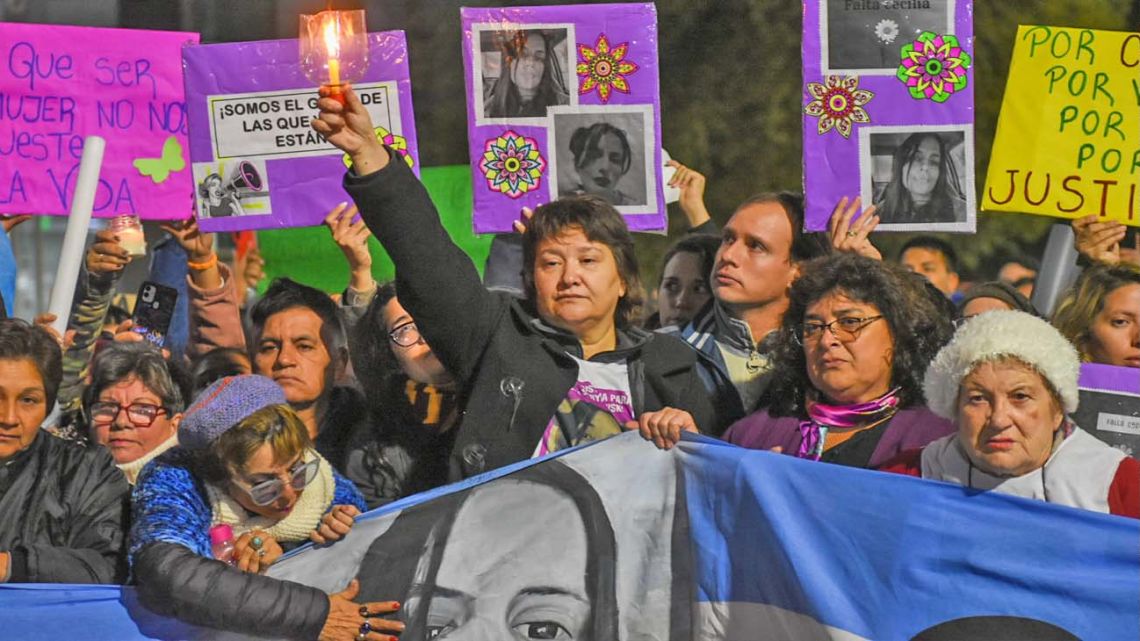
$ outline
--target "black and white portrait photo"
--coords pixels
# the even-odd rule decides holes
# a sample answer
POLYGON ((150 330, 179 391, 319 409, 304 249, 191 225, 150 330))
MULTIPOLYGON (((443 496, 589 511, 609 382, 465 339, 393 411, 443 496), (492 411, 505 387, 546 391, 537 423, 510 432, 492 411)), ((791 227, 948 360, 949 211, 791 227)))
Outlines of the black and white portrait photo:
POLYGON ((881 70, 884 75, 893 75, 900 62, 900 48, 906 43, 913 40, 925 30, 942 34, 953 33, 954 0, 826 0, 821 4, 823 33, 821 39, 824 74, 866 72, 870 70, 881 70))
POLYGON ((916 229, 951 231, 964 231, 973 226, 974 214, 973 135, 969 126, 927 127, 869 127, 860 131, 860 165, 864 201, 876 204, 881 229, 916 229))
POLYGON ((477 120, 514 120, 546 117, 548 107, 574 104, 576 80, 572 67, 576 58, 572 50, 574 39, 571 25, 523 25, 516 29, 503 29, 497 25, 473 25, 475 88, 474 102, 477 120))
POLYGON ((616 207, 623 213, 640 213, 649 204, 655 202, 656 186, 653 169, 654 151, 656 147, 651 106, 608 107, 603 110, 580 107, 575 110, 553 110, 549 129, 555 177, 559 197, 586 194, 598 196, 616 207))

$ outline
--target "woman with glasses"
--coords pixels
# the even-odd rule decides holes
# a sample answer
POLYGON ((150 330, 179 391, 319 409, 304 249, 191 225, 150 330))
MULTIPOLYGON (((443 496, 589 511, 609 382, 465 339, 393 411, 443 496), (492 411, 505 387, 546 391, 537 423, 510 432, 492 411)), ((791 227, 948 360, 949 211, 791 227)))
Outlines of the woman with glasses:
POLYGON ((361 491, 370 509, 403 497, 446 484, 448 479, 447 461, 454 439, 454 427, 460 411, 454 380, 419 332, 418 326, 398 299, 395 283, 380 284, 362 319, 350 333, 350 354, 356 376, 366 391, 375 426, 364 443, 350 447, 344 472, 361 491))
POLYGON ((62 357, 59 345, 47 331, 18 319, 0 319, 0 583, 120 583, 126 578, 125 551, 125 523, 128 513, 129 485, 104 448, 88 448, 39 428, 56 401, 62 378, 62 357))
POLYGON ((111 343, 99 353, 92 365, 92 382, 84 392, 83 401, 90 439, 108 449, 119 468, 133 485, 144 465, 177 444, 177 431, 184 407, 183 394, 172 378, 166 362, 157 348, 146 342, 128 343, 111 343))
MULTIPOLYGON (((926 410, 921 381, 928 363, 953 333, 952 323, 925 291, 924 279, 894 265, 851 254, 836 254, 804 264, 802 276, 791 286, 790 303, 773 349, 775 376, 767 394, 766 409, 738 421, 724 435, 725 440, 747 448, 773 450, 802 458, 873 469, 904 451, 919 447, 953 431, 952 423, 926 410)), ((643 435, 666 447, 677 441, 680 431, 695 429, 690 420, 665 412, 658 420, 648 420, 643 435)))
MULTIPOLYGON (((273 637, 334 639, 384 638, 372 631, 368 615, 392 610, 391 604, 352 604, 353 590, 330 596, 316 589, 261 576, 286 550, 310 541, 326 545, 346 536, 364 505, 358 490, 314 450, 305 425, 287 403, 283 390, 269 378, 250 375, 223 378, 207 388, 187 411, 180 427, 180 445, 157 459, 142 472, 132 496, 133 518, 128 556, 142 602, 151 609, 199 625, 273 637), (235 538, 230 558, 214 559, 212 527, 228 524, 235 538)), ((377 630, 389 624, 376 620, 377 630)))

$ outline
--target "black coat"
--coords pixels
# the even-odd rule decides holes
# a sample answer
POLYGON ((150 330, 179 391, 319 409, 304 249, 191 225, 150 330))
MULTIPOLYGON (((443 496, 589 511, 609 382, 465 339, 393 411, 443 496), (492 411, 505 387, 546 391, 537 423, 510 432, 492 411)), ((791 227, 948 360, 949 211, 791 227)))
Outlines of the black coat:
MULTIPOLYGON (((395 262, 399 298, 442 363, 460 383, 463 410, 449 467, 453 481, 530 457, 559 404, 576 381, 579 368, 571 355, 581 358, 581 345, 575 337, 541 323, 531 306, 508 295, 487 292, 469 258, 450 240, 424 187, 405 164, 396 160, 378 172, 362 177, 349 173, 344 184, 360 209, 361 216, 395 262)), ((625 360, 628 364, 633 410, 638 414, 670 406, 690 411, 698 425, 712 421, 712 406, 695 370, 696 356, 689 347, 677 339, 632 329, 619 332, 618 350, 593 356, 599 361, 625 360)))
POLYGON ((103 447, 88 447, 59 438, 41 429, 29 446, 0 468, 0 550, 11 553, 9 583, 123 583, 126 576, 126 536, 129 511, 129 484, 103 447))

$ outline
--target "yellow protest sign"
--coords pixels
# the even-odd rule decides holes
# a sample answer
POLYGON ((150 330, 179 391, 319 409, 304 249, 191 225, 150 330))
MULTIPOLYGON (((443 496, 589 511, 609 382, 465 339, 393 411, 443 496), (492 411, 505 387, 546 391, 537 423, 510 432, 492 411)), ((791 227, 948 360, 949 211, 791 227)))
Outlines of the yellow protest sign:
POLYGON ((1140 227, 1140 33, 1117 32, 1037 26, 1019 26, 983 195, 983 209, 1073 218, 1094 214, 1140 227))

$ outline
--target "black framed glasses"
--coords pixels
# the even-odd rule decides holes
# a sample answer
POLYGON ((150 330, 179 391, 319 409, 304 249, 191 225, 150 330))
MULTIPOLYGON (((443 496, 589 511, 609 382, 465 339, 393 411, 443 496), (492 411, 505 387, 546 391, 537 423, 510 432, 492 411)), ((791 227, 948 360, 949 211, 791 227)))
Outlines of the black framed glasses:
POLYGON ((844 316, 827 323, 815 321, 807 321, 802 324, 800 335, 803 341, 816 340, 822 338, 824 330, 828 330, 841 342, 850 342, 855 340, 862 329, 872 322, 883 318, 882 314, 877 316, 864 317, 844 316))
MULTIPOLYGON (((248 494, 253 502, 259 506, 264 506, 274 502, 281 496, 285 488, 285 482, 278 478, 274 478, 251 486, 242 481, 237 482, 248 494)), ((293 489, 299 492, 315 479, 319 466, 319 459, 315 458, 308 462, 299 461, 289 470, 289 483, 293 489)))
POLYGON ((124 406, 116 402, 100 401, 91 404, 89 411, 91 421, 95 424, 108 424, 114 422, 122 410, 126 410, 128 421, 136 427, 150 427, 159 416, 167 411, 164 407, 148 403, 137 402, 124 406))
POLYGON ((410 321, 393 328, 388 335, 391 341, 402 347, 409 347, 419 342, 422 337, 414 321, 410 321))

